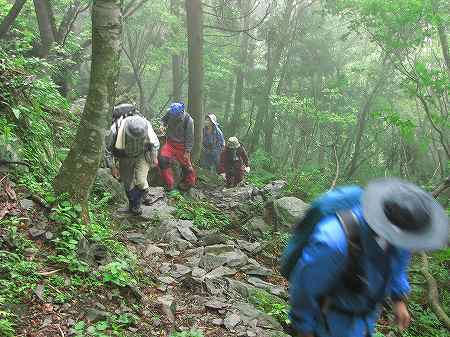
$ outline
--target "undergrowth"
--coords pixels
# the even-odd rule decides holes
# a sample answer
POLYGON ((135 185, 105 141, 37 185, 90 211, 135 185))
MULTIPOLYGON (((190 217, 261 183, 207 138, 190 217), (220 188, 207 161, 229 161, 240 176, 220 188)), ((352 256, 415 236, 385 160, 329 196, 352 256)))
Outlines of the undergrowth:
POLYGON ((200 229, 215 229, 222 230, 231 227, 231 218, 224 212, 223 212, 210 203, 203 201, 194 200, 189 198, 186 198, 181 195, 175 196, 176 204, 176 209, 175 216, 181 219, 188 220, 192 220, 194 225, 195 226, 200 229))

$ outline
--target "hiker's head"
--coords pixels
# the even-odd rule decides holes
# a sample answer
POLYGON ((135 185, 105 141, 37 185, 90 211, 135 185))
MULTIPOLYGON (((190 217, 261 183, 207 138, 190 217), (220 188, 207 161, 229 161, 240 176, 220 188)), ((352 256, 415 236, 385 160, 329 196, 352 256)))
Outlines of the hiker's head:
POLYGON ((206 120, 206 125, 212 127, 216 126, 217 124, 217 117, 213 114, 208 114, 206 117, 205 122, 206 120))
POLYGON ((391 244, 396 246, 414 251, 440 248, 446 245, 448 236, 448 218, 443 209, 439 204, 432 196, 415 185, 398 179, 390 178, 372 181, 368 186, 363 196, 363 201, 364 215, 370 228, 380 237, 383 238, 391 244))
POLYGON ((141 140, 145 138, 148 132, 148 124, 146 120, 142 117, 138 116, 132 116, 127 119, 126 129, 125 127, 126 137, 130 137, 134 140, 141 140))
POLYGON ((174 118, 180 118, 184 115, 185 109, 184 103, 180 102, 176 102, 171 104, 168 110, 169 115, 174 118))
POLYGON ((122 103, 124 104, 120 104, 114 107, 112 115, 113 121, 114 121, 123 116, 126 116, 131 115, 136 111, 136 107, 132 104, 126 103, 122 103))
POLYGON ((237 137, 230 137, 227 142, 227 147, 231 149, 237 149, 241 146, 240 145, 239 141, 237 137))

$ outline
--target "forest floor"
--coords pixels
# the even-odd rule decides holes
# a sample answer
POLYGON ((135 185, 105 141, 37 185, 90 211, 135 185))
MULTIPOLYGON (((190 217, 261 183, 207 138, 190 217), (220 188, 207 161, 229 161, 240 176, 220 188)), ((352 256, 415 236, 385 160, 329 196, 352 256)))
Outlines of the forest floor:
MULTIPOLYGON (((283 328, 287 319, 287 282, 278 272, 278 256, 287 237, 275 234, 269 237, 256 238, 243 223, 255 216, 262 216, 262 200, 249 185, 225 192, 221 186, 202 182, 192 193, 168 198, 161 188, 153 188, 154 204, 145 208, 143 217, 133 217, 108 206, 108 199, 97 195, 91 205, 91 224, 81 224, 77 207, 64 202, 56 203, 51 209, 43 198, 34 196, 24 187, 15 185, 10 175, 3 173, 0 177, 0 321, 0 336, 34 337, 73 336, 130 336, 173 337, 230 336, 288 337, 283 328)), ((410 305, 413 316, 412 328, 402 334, 390 327, 393 317, 387 310, 379 322, 377 336, 414 336, 449 337, 449 333, 438 321, 427 303, 425 282, 415 262, 411 270, 411 281, 413 288, 410 305)), ((449 309, 448 257, 443 252, 432 257, 440 262, 432 264, 431 268, 443 293, 441 297, 443 307, 449 309)))
MULTIPOLYGON (((0 236, 1 252, 0 275, 4 278, 0 292, 3 318, 0 322, 0 331, 6 336, 46 337, 57 336, 196 336, 199 331, 205 336, 255 336, 286 336, 278 321, 254 308, 255 304, 272 306, 278 303, 262 290, 251 295, 249 290, 258 289, 246 281, 253 276, 252 282, 266 282, 285 295, 278 307, 270 308, 275 314, 286 318, 286 282, 278 273, 274 259, 269 259, 262 254, 243 253, 236 241, 247 246, 255 242, 244 241, 249 236, 236 226, 214 231, 214 219, 208 219, 208 214, 202 215, 209 230, 200 230, 193 227, 193 221, 170 218, 168 228, 163 217, 138 218, 111 211, 112 216, 86 227, 77 220, 76 209, 66 203, 50 210, 45 203, 39 204, 26 189, 16 187, 7 175, 1 175, 3 190, 0 194, 1 216, 0 236), (176 230, 180 223, 186 225, 182 230, 187 240, 177 232, 175 236, 164 237, 164 232, 176 230), (194 252, 204 248, 224 250, 213 254, 194 252), (261 267, 255 274, 241 270, 244 266, 261 267), (215 261, 222 256, 235 254, 228 263, 215 261), (233 295, 229 283, 236 281, 233 295), (238 307, 253 301, 249 307, 238 307), (250 258, 254 266, 247 263, 250 258), (201 273, 193 277, 194 272, 201 273)), ((158 200, 152 211, 164 209, 177 210, 177 202, 185 197, 179 196, 173 199, 158 200)), ((214 188, 203 184, 203 190, 196 191, 213 200, 214 188)), ((227 222, 232 212, 225 211, 227 222)))

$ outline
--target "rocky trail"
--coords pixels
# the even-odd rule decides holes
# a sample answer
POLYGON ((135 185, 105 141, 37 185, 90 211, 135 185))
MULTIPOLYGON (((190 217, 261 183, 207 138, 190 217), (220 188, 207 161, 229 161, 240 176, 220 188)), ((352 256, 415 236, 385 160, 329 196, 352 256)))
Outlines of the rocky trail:
MULTIPOLYGON (((21 319, 20 336, 78 336, 79 321, 94 324, 112 316, 121 318, 134 317, 134 321, 124 332, 123 336, 169 336, 171 332, 188 330, 192 327, 202 332, 206 336, 252 336, 265 337, 288 336, 277 318, 285 314, 287 299, 287 284, 277 271, 277 256, 266 252, 265 248, 270 241, 262 239, 272 225, 267 217, 273 218, 272 210, 254 216, 251 210, 269 200, 278 205, 276 215, 285 214, 284 218, 295 218, 308 206, 299 199, 279 198, 285 183, 277 180, 261 189, 249 186, 224 189, 203 183, 189 193, 190 200, 205 201, 235 219, 240 218, 245 231, 235 227, 231 230, 198 229, 192 220, 183 220, 175 217, 176 211, 174 200, 168 199, 161 187, 151 187, 152 205, 145 207, 141 217, 131 216, 119 208, 113 215, 113 221, 125 229, 118 233, 118 240, 124 243, 129 251, 135 253, 141 276, 146 282, 129 286, 107 288, 93 285, 94 289, 80 289, 78 296, 62 305, 52 300, 58 296, 58 289, 52 294, 43 295, 44 278, 33 291, 32 300, 26 306, 17 305, 16 312, 21 319), (272 312, 264 312, 263 306, 271 308, 272 312)), ((28 198, 18 199, 18 211, 23 217, 34 219, 25 225, 29 237, 43 250, 38 253, 30 251, 30 259, 46 252, 46 242, 52 239, 53 233, 48 228, 48 222, 42 218, 42 207, 28 198)), ((78 255, 84 260, 100 266, 109 260, 103 246, 86 240, 78 242, 78 255)), ((44 277, 56 273, 60 274, 68 286, 74 280, 63 270, 54 269, 47 272, 44 277)), ((109 187, 116 195, 117 202, 123 201, 120 188, 110 183, 109 187)), ((101 336, 97 330, 91 329, 92 336, 101 336)))

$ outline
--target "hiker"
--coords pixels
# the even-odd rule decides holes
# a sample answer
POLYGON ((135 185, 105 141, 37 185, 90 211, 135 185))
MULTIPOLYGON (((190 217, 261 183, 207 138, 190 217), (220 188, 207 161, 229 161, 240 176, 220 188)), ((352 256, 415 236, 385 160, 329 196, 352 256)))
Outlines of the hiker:
MULTIPOLYGON (((148 187, 147 176, 150 168, 158 167, 158 157, 159 141, 149 121, 140 115, 119 116, 111 127, 107 145, 108 150, 112 152, 113 156, 118 159, 118 170, 126 192, 129 202, 129 212, 139 216, 142 212, 141 204, 148 196, 148 187)), ((112 174, 115 175, 114 170, 117 170, 117 165, 113 165, 112 174)))
MULTIPOLYGON (((291 306, 290 319, 298 337, 361 337, 372 336, 383 302, 390 297, 400 331, 407 328, 411 319, 407 306, 406 299, 410 290, 407 273, 411 252, 439 249, 447 244, 448 232, 448 218, 443 208, 432 196, 413 184, 394 178, 385 178, 370 182, 365 191, 356 186, 340 188, 330 191, 314 202, 304 218, 299 224, 307 231, 307 220, 322 218, 313 226, 305 245, 287 273, 290 285, 289 292, 291 306), (354 206, 346 210, 342 209, 332 215, 332 211, 336 206, 332 203, 342 203, 342 197, 350 192, 350 198, 354 198, 354 206), (326 216, 317 217, 320 213, 326 216)), ((287 252, 292 248, 293 238, 285 251, 282 261, 282 273, 287 261, 287 252)), ((299 236, 302 230, 299 226, 296 230, 299 236)))
POLYGON ((225 145, 224 137, 222 132, 218 124, 216 116, 213 114, 208 114, 205 121, 205 126, 203 130, 203 145, 201 162, 201 166, 206 169, 216 172, 218 165, 221 153, 225 145))
MULTIPOLYGON (((131 116, 137 113, 136 106, 132 104, 127 103, 123 103, 118 105, 113 108, 112 117, 112 126, 118 121, 120 117, 124 117, 131 116)), ((118 164, 115 159, 111 150, 106 145, 105 147, 103 159, 103 165, 108 168, 111 169, 111 173, 114 178, 120 179, 119 175, 118 164)), ((105 144, 107 144, 110 136, 110 131, 112 130, 108 129, 105 136, 105 144)))
POLYGON ((171 166, 171 162, 175 160, 179 162, 181 166, 183 180, 178 186, 180 190, 187 191, 196 183, 196 175, 191 162, 191 153, 193 145, 194 135, 194 125, 192 117, 185 111, 184 103, 172 103, 166 114, 162 119, 163 127, 166 133, 166 142, 162 148, 160 153, 159 166, 168 191, 172 191, 175 183, 171 166))
POLYGON ((230 137, 228 140, 226 145, 220 156, 220 161, 218 171, 219 174, 225 179, 227 187, 234 187, 241 183, 243 179, 245 171, 247 174, 250 170, 247 153, 244 147, 239 142, 238 138, 234 137, 230 137))

